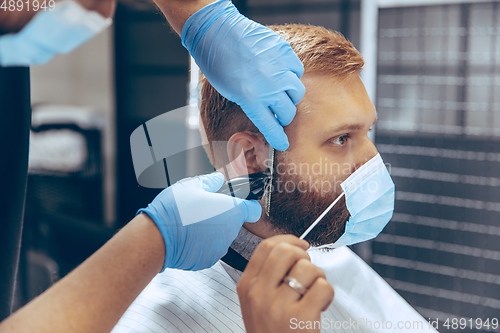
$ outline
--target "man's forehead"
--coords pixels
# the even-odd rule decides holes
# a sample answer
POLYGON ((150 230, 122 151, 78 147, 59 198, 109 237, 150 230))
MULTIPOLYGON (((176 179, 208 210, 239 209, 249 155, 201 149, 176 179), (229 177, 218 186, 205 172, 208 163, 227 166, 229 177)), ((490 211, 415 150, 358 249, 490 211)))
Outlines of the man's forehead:
POLYGON ((296 117, 297 123, 319 127, 332 127, 332 123, 344 127, 348 127, 352 129, 361 125, 366 126, 366 122, 372 122, 376 121, 377 116, 375 108, 372 103, 367 94, 363 84, 359 77, 354 75, 347 78, 340 78, 332 75, 317 73, 307 73, 301 78, 306 88, 306 93, 302 101, 298 104, 296 117))

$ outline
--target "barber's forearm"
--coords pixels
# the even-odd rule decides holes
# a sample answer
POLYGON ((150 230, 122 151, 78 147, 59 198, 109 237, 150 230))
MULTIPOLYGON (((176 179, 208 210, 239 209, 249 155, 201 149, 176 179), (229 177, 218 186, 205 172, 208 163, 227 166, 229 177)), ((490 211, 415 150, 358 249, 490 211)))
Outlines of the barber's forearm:
POLYGON ((155 2, 161 10, 167 19, 170 24, 177 33, 177 34, 181 35, 184 24, 188 18, 200 9, 216 1, 217 0, 155 0, 155 2))
POLYGON ((0 324, 0 333, 22 332, 110 332, 128 307, 156 274, 162 269, 164 262, 165 246, 161 234, 152 220, 144 214, 140 214, 135 218, 100 249, 80 266, 44 293, 0 324))

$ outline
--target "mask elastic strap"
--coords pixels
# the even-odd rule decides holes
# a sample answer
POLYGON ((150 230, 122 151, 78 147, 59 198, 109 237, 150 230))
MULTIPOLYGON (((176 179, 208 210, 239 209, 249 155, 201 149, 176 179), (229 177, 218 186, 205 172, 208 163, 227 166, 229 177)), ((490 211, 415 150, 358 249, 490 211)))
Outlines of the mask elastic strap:
POLYGON ((325 209, 325 210, 313 223, 300 237, 300 239, 304 239, 310 232, 322 219, 335 205, 344 195, 345 193, 344 191, 329 207, 325 209))

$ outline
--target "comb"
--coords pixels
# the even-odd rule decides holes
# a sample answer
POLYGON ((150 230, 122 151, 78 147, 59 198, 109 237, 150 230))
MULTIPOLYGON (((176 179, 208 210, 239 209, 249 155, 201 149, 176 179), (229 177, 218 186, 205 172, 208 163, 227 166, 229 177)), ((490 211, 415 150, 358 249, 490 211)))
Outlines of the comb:
POLYGON ((270 167, 270 174, 268 183, 266 187, 265 194, 266 195, 265 204, 266 215, 269 216, 270 211, 271 197, 272 188, 273 180, 274 160, 274 148, 270 146, 269 151, 269 156, 268 158, 271 162, 270 167))

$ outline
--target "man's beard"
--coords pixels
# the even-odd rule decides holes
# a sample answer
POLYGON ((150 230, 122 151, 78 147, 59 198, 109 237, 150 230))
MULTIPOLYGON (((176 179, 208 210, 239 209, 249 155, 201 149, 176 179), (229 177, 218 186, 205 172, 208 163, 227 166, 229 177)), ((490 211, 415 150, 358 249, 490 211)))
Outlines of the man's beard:
MULTIPOLYGON (((293 234, 299 238, 307 229, 339 195, 333 189, 336 185, 332 184, 332 190, 326 193, 309 189, 309 181, 296 174, 289 175, 287 171, 279 173, 275 170, 273 177, 273 190, 271 194, 270 210, 267 219, 270 224, 280 233, 293 234), (302 184, 299 190, 298 185, 302 180, 302 184)), ((337 203, 310 232, 305 238, 312 246, 319 246, 333 243, 341 237, 345 230, 346 223, 350 216, 348 209, 347 209, 344 196, 337 203)), ((275 159, 275 166, 284 163, 284 157, 281 152, 275 159)), ((313 177, 312 181, 328 180, 325 177, 313 177)))

